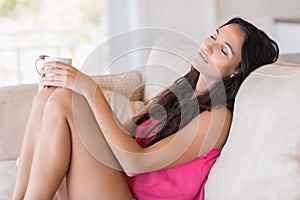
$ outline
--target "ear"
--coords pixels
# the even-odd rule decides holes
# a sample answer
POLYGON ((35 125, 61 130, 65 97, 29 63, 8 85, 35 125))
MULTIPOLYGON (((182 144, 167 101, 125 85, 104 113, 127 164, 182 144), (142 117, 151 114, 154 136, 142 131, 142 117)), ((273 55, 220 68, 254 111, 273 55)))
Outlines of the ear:
POLYGON ((230 75, 230 79, 231 78, 235 77, 238 73, 236 70, 234 73, 230 75))

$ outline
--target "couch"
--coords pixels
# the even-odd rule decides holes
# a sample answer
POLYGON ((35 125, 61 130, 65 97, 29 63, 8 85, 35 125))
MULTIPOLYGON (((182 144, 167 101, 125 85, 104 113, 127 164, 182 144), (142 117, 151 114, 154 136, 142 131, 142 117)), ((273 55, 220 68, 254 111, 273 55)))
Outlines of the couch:
MULTIPOLYGON (((210 173, 205 188, 205 198, 209 200, 254 200, 269 200, 300 200, 300 194, 299 186, 300 182, 300 65, 284 62, 279 62, 269 65, 263 66, 252 73, 242 85, 237 95, 230 134, 220 156, 217 160, 210 173)), ((166 52, 152 50, 147 61, 150 67, 145 70, 130 70, 122 73, 93 77, 104 90, 105 95, 121 122, 126 120, 143 106, 144 102, 152 96, 155 92, 173 81, 181 74, 188 70, 190 65, 187 61, 175 55, 166 52), (158 81, 162 75, 169 78, 167 82, 156 84, 144 84, 158 81), (184 67, 174 69, 174 66, 184 66, 184 67), (161 66, 166 67, 162 73, 161 66), (171 69, 172 73, 168 73, 171 69)), ((19 154, 22 137, 33 98, 38 90, 38 84, 5 87, 0 89, 0 200, 10 199, 16 175, 16 160, 19 154)), ((178 42, 175 47, 184 46, 178 42)))

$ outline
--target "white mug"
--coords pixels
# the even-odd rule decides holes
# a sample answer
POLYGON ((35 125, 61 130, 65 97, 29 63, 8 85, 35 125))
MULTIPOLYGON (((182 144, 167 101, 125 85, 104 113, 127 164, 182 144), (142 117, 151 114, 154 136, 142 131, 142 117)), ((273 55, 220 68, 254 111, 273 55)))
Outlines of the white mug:
POLYGON ((56 57, 46 57, 43 59, 40 58, 35 61, 35 65, 36 71, 40 74, 41 69, 43 68, 45 63, 55 61, 61 62, 67 64, 72 65, 72 59, 68 58, 56 57))

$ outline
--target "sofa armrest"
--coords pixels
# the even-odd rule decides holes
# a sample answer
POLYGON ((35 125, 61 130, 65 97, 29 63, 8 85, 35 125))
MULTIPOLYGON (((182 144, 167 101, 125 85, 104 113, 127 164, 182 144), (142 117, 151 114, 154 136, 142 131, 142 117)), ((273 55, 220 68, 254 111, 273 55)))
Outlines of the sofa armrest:
POLYGON ((272 64, 260 67, 250 74, 241 86, 237 95, 234 107, 233 120, 228 138, 220 156, 211 170, 208 177, 205 187, 205 200, 211 200, 220 199, 224 200, 241 199, 245 200, 262 199, 282 200, 283 199, 300 199, 300 193, 299 189, 300 181, 300 136, 299 132, 300 126, 299 122, 300 120, 300 88, 298 87, 300 83, 300 65, 293 65, 289 63, 281 63, 277 62, 272 64))
POLYGON ((29 84, 27 85, 21 85, 5 87, 0 88, 0 139, 0 161, 5 160, 16 159, 19 153, 23 134, 29 114, 31 106, 32 100, 38 89, 38 84, 29 84))

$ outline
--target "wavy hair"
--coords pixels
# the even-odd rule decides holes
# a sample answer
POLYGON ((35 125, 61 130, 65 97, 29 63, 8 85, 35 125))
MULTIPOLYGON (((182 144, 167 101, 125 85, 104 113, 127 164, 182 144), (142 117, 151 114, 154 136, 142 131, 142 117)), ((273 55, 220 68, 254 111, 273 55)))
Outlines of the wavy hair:
MULTIPOLYGON (((159 99, 157 103, 148 110, 144 115, 140 116, 136 123, 138 125, 151 117, 160 122, 154 127, 160 127, 155 138, 146 144, 147 147, 176 132, 187 124, 200 113, 204 111, 211 111, 212 108, 219 106, 225 106, 233 112, 234 106, 235 98, 241 84, 252 71, 263 65, 273 63, 278 59, 279 53, 279 49, 277 43, 273 40, 265 33, 250 23, 240 18, 233 18, 218 28, 231 24, 237 24, 245 34, 245 39, 242 46, 241 60, 236 68, 237 74, 233 77, 228 76, 223 78, 202 94, 195 98, 191 98, 194 94, 194 90, 196 86, 200 73, 192 66, 190 71, 182 77, 178 79, 158 97, 159 99), (225 91, 225 98, 224 95, 224 89, 225 91), (195 104, 195 99, 197 103, 195 104)), ((147 136, 153 134, 151 129, 147 131, 149 132, 145 134, 145 138, 148 142, 147 136)))

